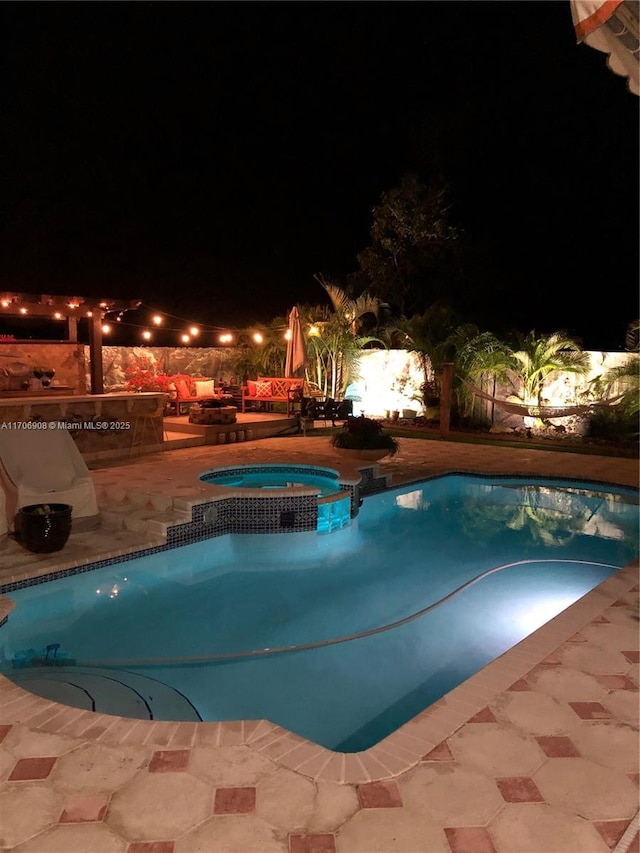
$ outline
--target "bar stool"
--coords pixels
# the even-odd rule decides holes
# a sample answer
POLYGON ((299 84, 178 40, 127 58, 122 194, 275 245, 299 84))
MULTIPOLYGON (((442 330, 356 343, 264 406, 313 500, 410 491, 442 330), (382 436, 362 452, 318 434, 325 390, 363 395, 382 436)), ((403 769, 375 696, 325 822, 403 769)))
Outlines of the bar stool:
POLYGON ((136 448, 142 448, 146 444, 145 440, 150 438, 155 445, 161 445, 166 439, 166 433, 163 420, 161 429, 158 422, 163 418, 164 404, 160 406, 154 406, 153 410, 149 411, 139 411, 132 414, 131 442, 129 448, 129 456, 133 455, 136 448))

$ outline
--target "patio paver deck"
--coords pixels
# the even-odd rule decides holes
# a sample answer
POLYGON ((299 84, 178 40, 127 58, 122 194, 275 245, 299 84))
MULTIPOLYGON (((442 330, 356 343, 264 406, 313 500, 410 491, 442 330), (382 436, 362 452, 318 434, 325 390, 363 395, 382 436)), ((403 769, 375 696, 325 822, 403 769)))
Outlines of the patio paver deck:
MULTIPOLYGON (((621 571, 372 749, 356 754, 333 753, 265 721, 178 724, 124 719, 68 708, 34 696, 0 677, 0 850, 27 853, 321 853, 604 853, 620 846, 638 853, 638 840, 624 836, 639 803, 638 730, 638 563, 621 571)), ((107 523, 103 531, 71 537, 72 559, 82 561, 125 549, 137 550, 151 537, 146 520, 157 520, 174 510, 168 499, 201 500, 198 472, 220 463, 332 461, 327 438, 297 437, 179 450, 92 471, 107 523)), ((484 473, 564 476, 638 487, 637 460, 401 438, 401 453, 380 463, 396 485, 452 470, 484 473)), ((0 580, 31 574, 33 560, 12 543, 0 556, 0 580)), ((35 572, 55 569, 69 555, 48 556, 35 572)))

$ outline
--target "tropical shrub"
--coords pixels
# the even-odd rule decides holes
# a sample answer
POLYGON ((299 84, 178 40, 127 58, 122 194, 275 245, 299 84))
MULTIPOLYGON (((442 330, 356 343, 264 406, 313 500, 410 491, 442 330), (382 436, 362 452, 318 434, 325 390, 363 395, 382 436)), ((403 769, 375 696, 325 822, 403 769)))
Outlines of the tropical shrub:
POLYGON ((393 436, 383 431, 382 424, 374 419, 367 418, 363 415, 359 417, 348 417, 344 425, 331 439, 331 444, 337 448, 360 450, 387 450, 392 457, 399 451, 399 444, 393 436))

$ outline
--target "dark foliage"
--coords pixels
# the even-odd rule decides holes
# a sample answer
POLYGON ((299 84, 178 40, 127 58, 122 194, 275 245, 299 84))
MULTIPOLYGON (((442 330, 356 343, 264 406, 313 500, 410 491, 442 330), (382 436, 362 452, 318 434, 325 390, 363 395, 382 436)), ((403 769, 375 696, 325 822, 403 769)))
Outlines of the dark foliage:
POLYGON ((338 448, 363 450, 368 449, 387 449, 390 455, 397 453, 399 446, 395 438, 384 431, 381 422, 363 416, 358 417, 349 417, 341 430, 332 437, 331 441, 333 446, 338 448))

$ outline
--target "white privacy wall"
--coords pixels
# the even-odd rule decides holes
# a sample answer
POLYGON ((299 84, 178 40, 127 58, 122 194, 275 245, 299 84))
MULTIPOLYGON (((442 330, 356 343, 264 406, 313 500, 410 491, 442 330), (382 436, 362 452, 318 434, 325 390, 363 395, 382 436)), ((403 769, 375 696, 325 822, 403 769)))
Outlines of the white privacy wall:
MULTIPOLYGON (((370 417, 384 417, 387 411, 413 409, 422 415, 423 409, 420 387, 425 380, 416 355, 402 350, 369 350, 362 353, 359 360, 359 380, 350 386, 362 400, 354 405, 354 413, 359 414, 363 412, 370 417)), ((549 405, 567 405, 586 402, 590 382, 611 368, 622 364, 630 357, 630 353, 593 351, 589 353, 591 360, 591 369, 587 375, 581 376, 571 373, 562 373, 547 383, 545 396, 549 405)), ((498 389, 495 395, 500 397, 508 393, 508 389, 498 389)))

